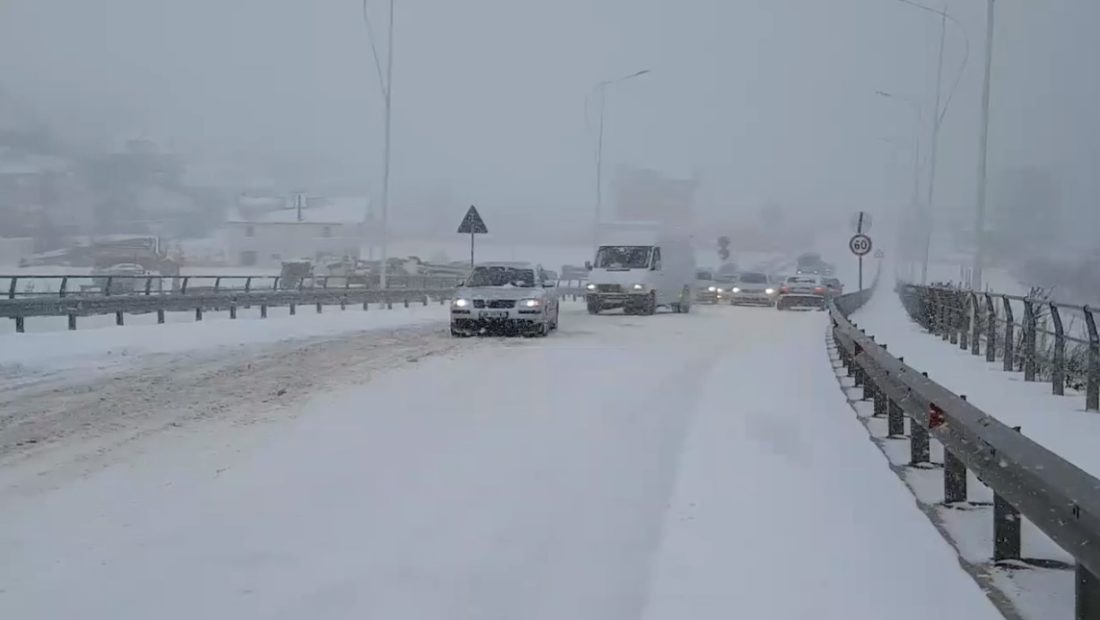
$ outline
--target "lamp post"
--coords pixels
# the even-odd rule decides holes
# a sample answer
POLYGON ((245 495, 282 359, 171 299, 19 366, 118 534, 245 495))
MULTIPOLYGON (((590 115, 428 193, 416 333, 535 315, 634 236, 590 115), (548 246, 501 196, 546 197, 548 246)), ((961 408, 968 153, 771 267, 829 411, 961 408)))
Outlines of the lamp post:
POLYGON ((926 204, 922 209, 920 198, 920 164, 921 142, 920 138, 923 113, 923 107, 914 99, 884 91, 878 90, 874 93, 881 97, 903 102, 911 107, 915 116, 913 141, 914 152, 913 187, 911 201, 912 208, 922 215, 922 224, 924 228, 924 245, 922 256, 921 283, 926 283, 930 249, 930 206, 926 204))
POLYGON ((602 170, 604 133, 606 109, 606 100, 605 91, 608 86, 643 76, 651 72, 648 68, 640 71, 614 79, 599 82, 593 89, 599 96, 599 115, 596 160, 596 185, 595 208, 593 229, 594 241, 598 245, 599 237, 599 230, 602 214, 602 170))
MULTIPOLYGON (((363 0, 363 20, 368 32, 368 36, 380 84, 384 106, 384 131, 382 183, 380 200, 381 206, 380 281, 380 288, 387 289, 388 229, 389 182, 391 161, 392 75, 393 61, 394 0, 389 0, 388 30, 387 43, 386 66, 384 73, 379 58, 367 9, 368 0, 363 0)), ((369 206, 366 218, 369 225, 373 221, 369 206)))
POLYGON ((987 0, 985 59, 982 102, 982 116, 980 134, 977 200, 975 216, 975 249, 971 285, 974 291, 982 288, 982 270, 984 259, 984 232, 987 191, 987 166, 989 121, 991 101, 991 72, 994 42, 995 0, 987 0))

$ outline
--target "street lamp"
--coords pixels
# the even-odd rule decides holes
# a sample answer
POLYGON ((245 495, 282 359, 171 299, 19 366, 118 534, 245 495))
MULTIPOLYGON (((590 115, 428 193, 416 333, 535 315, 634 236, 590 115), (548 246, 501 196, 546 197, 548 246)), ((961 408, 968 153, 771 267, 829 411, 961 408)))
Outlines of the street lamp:
POLYGON ((598 132, 596 160, 596 196, 594 220, 594 240, 598 245, 599 235, 599 227, 601 219, 602 203, 602 174, 603 142, 605 121, 606 103, 605 91, 608 86, 643 76, 650 73, 650 69, 644 69, 628 75, 613 79, 601 81, 594 87, 593 91, 598 93, 600 98, 599 107, 600 105, 598 132))
MULTIPOLYGON (((912 207, 920 212, 920 139, 922 120, 924 113, 923 106, 915 99, 876 89, 875 94, 881 97, 903 102, 912 108, 915 116, 914 135, 913 139, 914 151, 913 187, 911 202, 912 207)), ((925 228, 924 248, 922 259, 921 284, 926 283, 930 248, 930 205, 925 205, 923 212, 923 221, 925 228)))
POLYGON ((991 71, 994 39, 995 7, 995 0, 987 0, 985 59, 982 102, 982 117, 980 135, 977 203, 975 217, 975 250, 971 284, 972 290, 979 290, 982 285, 982 269, 984 258, 984 223, 987 193, 987 173, 988 139, 991 91, 991 71))
MULTIPOLYGON (((384 101, 384 121, 383 172, 381 192, 381 231, 380 256, 380 288, 387 289, 388 229, 388 207, 391 154, 391 119, 394 13, 394 0, 389 0, 389 10, 386 67, 384 74, 375 43, 367 8, 368 0, 363 0, 363 20, 367 31, 384 101)), ((371 219, 369 209, 366 215, 368 223, 371 219)))

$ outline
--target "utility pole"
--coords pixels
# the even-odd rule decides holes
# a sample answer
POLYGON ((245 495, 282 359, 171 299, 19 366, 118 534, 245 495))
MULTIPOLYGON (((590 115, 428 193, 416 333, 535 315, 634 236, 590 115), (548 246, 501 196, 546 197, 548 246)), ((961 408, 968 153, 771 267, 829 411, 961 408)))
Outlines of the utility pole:
POLYGON ((394 19, 394 0, 389 1, 389 18, 387 44, 387 57, 386 82, 384 106, 384 158, 381 194, 381 219, 382 237, 380 247, 380 288, 386 289, 388 282, 388 214, 389 184, 391 157, 391 141, 392 83, 394 19))
POLYGON ((947 5, 941 13, 941 29, 937 64, 934 111, 932 121, 932 129, 930 151, 928 189, 928 199, 925 207, 926 211, 924 219, 924 243, 921 276, 921 284, 927 284, 927 278, 931 239, 935 184, 937 167, 938 140, 943 114, 940 109, 942 96, 942 78, 947 20, 947 5))
POLYGON ((994 44, 995 0, 987 0, 985 58, 980 135, 977 200, 975 216, 975 250, 971 284, 972 290, 980 290, 982 286, 982 271, 984 259, 985 215, 988 185, 987 172, 989 120, 991 101, 991 73, 994 44))
POLYGON ((599 230, 602 214, 602 169, 604 133, 606 106, 606 88, 610 85, 639 77, 650 73, 649 68, 615 79, 602 81, 595 86, 595 90, 598 91, 600 102, 596 160, 596 185, 595 208, 593 230, 593 242, 598 245, 599 237, 599 230))

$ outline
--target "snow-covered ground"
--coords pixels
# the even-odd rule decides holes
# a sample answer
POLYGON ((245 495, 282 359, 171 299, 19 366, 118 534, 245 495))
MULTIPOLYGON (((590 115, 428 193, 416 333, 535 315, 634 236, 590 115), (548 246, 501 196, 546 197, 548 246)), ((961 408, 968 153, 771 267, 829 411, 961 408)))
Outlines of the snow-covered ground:
POLYGON ((694 618, 996 618, 998 614, 869 443, 836 383, 824 345, 826 315, 731 307, 703 308, 691 315, 591 317, 571 305, 557 334, 540 340, 451 340, 442 326, 424 325, 160 359, 115 374, 107 381, 39 393, 30 388, 3 408, 54 422, 40 425, 40 441, 9 448, 0 464, 0 618, 517 618, 577 619, 694 618))
MULTIPOLYGON (((979 408, 1007 424, 1021 427, 1021 432, 1094 476, 1100 476, 1100 454, 1095 447, 1100 436, 1100 416, 1084 410, 1084 396, 1067 390, 1067 396, 1053 396, 1048 382, 1025 382, 1021 373, 1003 373, 1001 361, 986 363, 984 355, 977 356, 928 333, 909 319, 890 282, 851 318, 908 363, 956 393, 964 394, 979 408)), ((970 473, 968 486, 971 505, 951 508, 943 506, 942 470, 907 469, 904 476, 919 500, 931 507, 968 562, 978 566, 988 565, 992 556, 991 513, 992 492, 970 473)), ((1006 595, 1025 618, 1037 620, 1072 616, 1074 579, 1072 571, 1029 566, 1015 569, 989 568, 990 581, 1006 595)), ((1032 559, 1055 560, 1072 566, 1073 558, 1025 519, 1023 526, 1023 557, 1032 559)), ((884 448, 893 463, 900 466, 908 462, 908 443, 882 438, 884 448)), ((885 420, 870 420, 871 431, 881 438, 886 436, 885 420)), ((933 442, 932 461, 942 463, 942 447, 933 442)), ((870 415, 870 404, 863 403, 863 414, 870 415)))

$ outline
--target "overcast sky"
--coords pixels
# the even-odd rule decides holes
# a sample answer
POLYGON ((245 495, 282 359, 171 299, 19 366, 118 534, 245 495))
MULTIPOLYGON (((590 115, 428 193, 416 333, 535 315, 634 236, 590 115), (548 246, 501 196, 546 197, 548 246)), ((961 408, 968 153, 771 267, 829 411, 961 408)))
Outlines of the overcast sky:
MULTIPOLYGON (((648 68, 652 74, 608 89, 605 163, 649 165, 680 176, 700 171, 708 203, 753 210, 767 200, 828 213, 909 200, 912 159, 910 148, 881 138, 912 139, 914 113, 903 103, 874 96, 876 88, 914 97, 930 107, 938 29, 936 18, 892 0, 397 0, 394 79, 394 184, 399 188, 446 185, 460 201, 518 209, 590 210, 593 199, 594 108, 586 116, 585 101, 597 81, 648 68)), ((144 135, 248 169, 294 168, 306 180, 353 178, 377 188, 382 134, 381 99, 357 0, 0 0, 0 85, 75 139, 144 135)), ((1098 194, 1100 60, 1100 4, 1094 0, 999 0, 991 167, 1033 163, 1055 167, 1068 199, 1082 205, 1098 194)), ((985 1, 955 0, 950 8, 970 34, 971 58, 943 128, 937 202, 973 208, 985 1)), ((950 82, 963 59, 963 35, 953 26, 948 34, 944 80, 950 82)), ((368 0, 378 36, 384 36, 386 0, 368 0)))

